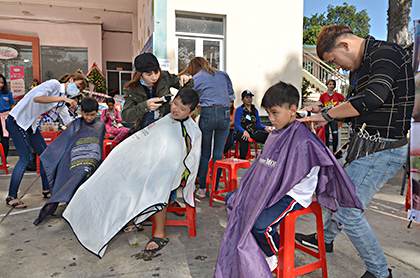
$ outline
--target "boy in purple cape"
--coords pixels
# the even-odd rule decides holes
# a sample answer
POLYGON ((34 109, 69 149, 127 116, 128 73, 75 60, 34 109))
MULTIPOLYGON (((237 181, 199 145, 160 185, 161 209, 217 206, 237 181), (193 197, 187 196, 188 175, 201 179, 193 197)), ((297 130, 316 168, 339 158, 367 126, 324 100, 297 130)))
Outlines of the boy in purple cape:
POLYGON ((271 270, 276 266, 279 237, 276 228, 287 213, 302 207, 308 207, 312 201, 313 194, 316 190, 317 201, 323 206, 333 211, 337 210, 336 200, 342 206, 362 209, 356 195, 354 186, 350 179, 323 142, 318 139, 304 124, 296 121, 296 116, 299 99, 299 93, 293 85, 279 82, 268 89, 262 100, 262 105, 267 111, 270 120, 275 128, 268 137, 262 153, 244 175, 239 188, 228 201, 227 207, 229 220, 221 245, 215 272, 215 277, 272 277, 271 270))

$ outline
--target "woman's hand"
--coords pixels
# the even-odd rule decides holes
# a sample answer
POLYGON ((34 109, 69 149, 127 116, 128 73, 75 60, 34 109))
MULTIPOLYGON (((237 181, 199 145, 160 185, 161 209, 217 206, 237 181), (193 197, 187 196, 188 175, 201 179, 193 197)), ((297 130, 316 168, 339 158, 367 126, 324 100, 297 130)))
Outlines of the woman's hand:
POLYGON ((182 87, 187 83, 188 83, 191 78, 192 80, 192 76, 190 75, 181 75, 180 78, 179 82, 179 86, 182 87))
POLYGON ((108 110, 105 114, 105 116, 107 119, 110 115, 109 111, 108 110))
POLYGON ((250 135, 247 131, 244 131, 241 137, 241 139, 245 141, 249 141, 250 135))
POLYGON ((162 103, 159 103, 163 100, 159 98, 154 97, 156 98, 152 98, 146 101, 147 105, 147 106, 151 112, 152 111, 153 111, 157 109, 161 106, 162 106, 162 103))
POLYGON ((69 108, 69 109, 74 110, 78 109, 77 108, 77 102, 75 100, 64 97, 64 102, 68 103, 70 105, 69 108))

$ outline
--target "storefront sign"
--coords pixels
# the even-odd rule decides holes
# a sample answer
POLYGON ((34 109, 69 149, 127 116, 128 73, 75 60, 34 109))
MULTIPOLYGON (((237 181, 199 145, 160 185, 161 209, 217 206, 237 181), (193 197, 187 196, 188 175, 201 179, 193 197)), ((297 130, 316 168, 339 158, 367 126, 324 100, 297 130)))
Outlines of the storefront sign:
POLYGON ((24 67, 22 66, 10 66, 10 81, 11 89, 14 98, 21 96, 25 94, 24 71, 24 67))
POLYGON ((19 53, 18 52, 17 50, 11 47, 5 46, 0 46, 0 59, 12 59, 17 57, 19 53))
POLYGON ((158 61, 160 66, 162 70, 166 71, 170 71, 170 60, 168 59, 162 59, 158 58, 158 61))

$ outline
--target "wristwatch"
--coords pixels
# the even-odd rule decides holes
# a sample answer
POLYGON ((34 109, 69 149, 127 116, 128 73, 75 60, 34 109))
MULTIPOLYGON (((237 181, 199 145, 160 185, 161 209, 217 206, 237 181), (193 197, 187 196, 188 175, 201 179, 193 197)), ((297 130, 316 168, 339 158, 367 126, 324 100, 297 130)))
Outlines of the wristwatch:
POLYGON ((322 111, 322 115, 325 120, 329 122, 334 121, 334 119, 328 115, 328 110, 330 109, 325 109, 327 110, 322 111))

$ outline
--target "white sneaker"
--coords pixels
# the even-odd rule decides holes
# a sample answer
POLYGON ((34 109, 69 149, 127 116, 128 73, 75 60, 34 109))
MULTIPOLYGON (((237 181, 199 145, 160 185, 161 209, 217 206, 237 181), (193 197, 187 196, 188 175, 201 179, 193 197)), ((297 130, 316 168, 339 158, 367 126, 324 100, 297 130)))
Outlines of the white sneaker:
POLYGON ((206 189, 198 189, 197 193, 197 197, 201 199, 206 198, 206 189))
POLYGON ((277 255, 272 255, 274 256, 268 257, 267 256, 266 260, 269 266, 271 273, 275 268, 276 270, 276 268, 278 264, 278 259, 277 255))

